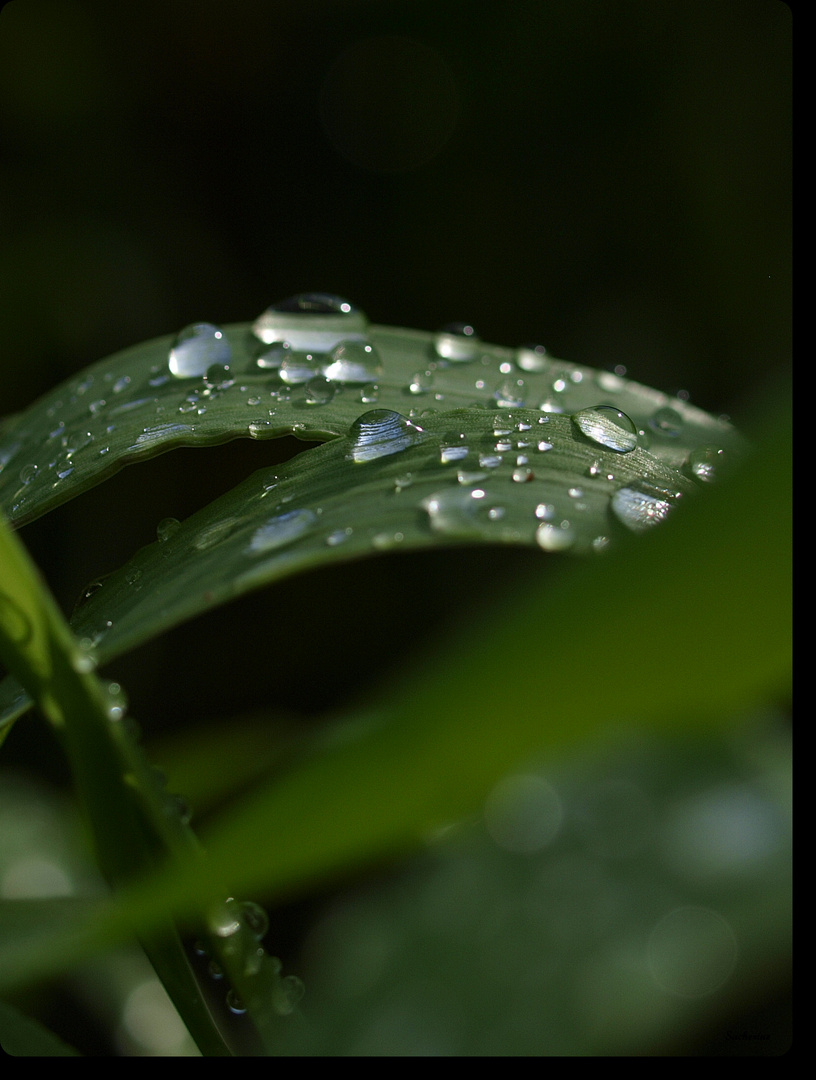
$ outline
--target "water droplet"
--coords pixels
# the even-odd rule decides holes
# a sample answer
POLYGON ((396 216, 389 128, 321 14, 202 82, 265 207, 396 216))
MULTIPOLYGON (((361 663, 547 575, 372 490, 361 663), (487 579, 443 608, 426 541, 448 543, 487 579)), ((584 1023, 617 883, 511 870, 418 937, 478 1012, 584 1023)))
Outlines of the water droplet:
POLYGON ((537 450, 540 452, 545 452, 553 449, 553 444, 548 442, 545 440, 539 440, 537 444, 537 450))
POLYGON ((279 369, 284 360, 291 354, 291 345, 285 341, 273 343, 270 347, 262 348, 256 355, 255 363, 259 368, 275 370, 279 369))
POLYGON ((528 372, 542 372, 549 366, 550 360, 543 345, 524 345, 517 350, 514 359, 518 368, 528 372))
POLYGON ((412 376, 408 385, 408 389, 411 394, 418 395, 430 392, 433 386, 435 374, 432 369, 417 370, 412 376))
POLYGON ((500 501, 480 487, 469 488, 457 487, 441 490, 421 500, 420 505, 428 514, 430 526, 434 531, 450 535, 473 536, 481 536, 492 522, 500 521, 504 515, 505 510, 500 501))
POLYGON ((130 376, 124 375, 117 379, 113 384, 112 389, 114 393, 119 393, 126 389, 129 384, 130 384, 131 380, 130 376))
POLYGON ((422 435, 423 429, 401 414, 393 411, 380 409, 367 412, 354 421, 348 430, 353 442, 350 457, 355 462, 362 463, 399 452, 418 442, 422 435))
POLYGON ((231 348, 225 334, 218 326, 208 323, 195 323, 184 328, 177 334, 169 354, 169 368, 171 373, 178 378, 188 378, 206 375, 208 368, 215 364, 228 365, 231 359, 231 348))
POLYGON ((336 387, 329 379, 319 375, 311 379, 306 383, 305 390, 305 399, 307 404, 312 405, 324 405, 329 403, 335 395, 336 387))
POLYGON ((437 334, 434 340, 434 351, 437 357, 454 362, 468 362, 474 360, 478 354, 481 344, 480 340, 474 329, 470 324, 462 323, 451 323, 445 325, 437 334))
POLYGON ((226 900, 217 904, 210 910, 207 922, 211 932, 221 938, 231 938, 240 931, 242 926, 240 908, 234 899, 230 897, 226 900))
POLYGON ((720 448, 713 446, 702 446, 695 449, 689 456, 687 466, 689 471, 697 480, 707 483, 711 483, 719 480, 724 458, 724 451, 720 448))
POLYGON ((622 390, 625 384, 623 379, 619 375, 604 371, 598 371, 596 375, 596 381, 599 387, 605 391, 610 393, 614 393, 622 390))
POLYGON ((327 536, 326 543, 328 546, 333 547, 343 543, 352 535, 353 531, 352 527, 347 527, 335 530, 327 536))
POLYGON ((310 530, 318 520, 315 512, 310 509, 297 509, 275 516, 254 531, 248 550, 253 553, 262 553, 280 548, 292 542, 310 530))
POLYGON ((275 994, 274 1003, 275 1010, 281 1015, 288 1015, 293 1012, 304 995, 305 989, 303 982, 297 976, 289 975, 280 980, 275 994))
POLYGON ((528 467, 517 467, 512 474, 512 480, 515 482, 522 483, 532 481, 534 478, 534 474, 532 469, 528 467))
POLYGON ((649 420, 649 425, 652 429, 660 434, 674 438, 680 435, 683 425, 683 420, 680 414, 675 410, 669 407, 664 407, 656 410, 649 420))
POLYGON ((173 536, 177 532, 180 527, 180 521, 173 517, 166 517, 159 522, 156 528, 157 541, 161 542, 165 542, 173 536))
POLYGON ((502 381, 494 392, 493 397, 501 408, 514 408, 523 406, 526 398, 526 385, 523 379, 506 378, 502 381))
POLYGON ((535 538, 539 546, 546 551, 554 552, 566 550, 573 546, 574 540, 574 534, 568 526, 560 525, 554 525, 546 522, 537 527, 535 538))
POLYGON ((404 541, 404 535, 401 531, 391 532, 384 532, 378 533, 372 537, 372 545, 379 550, 388 550, 400 544, 404 541))
POLYGON ((246 1007, 234 988, 230 988, 227 992, 226 997, 226 1004, 230 1011, 235 1015, 243 1015, 246 1011, 246 1007))
POLYGON ((442 464, 447 464, 464 459, 470 451, 466 445, 455 445, 453 446, 444 446, 440 448, 440 460, 442 464))
POLYGON ((244 923, 256 941, 261 941, 269 930, 269 919, 266 911, 262 906, 253 901, 241 901, 240 906, 240 914, 244 923))
POLYGON ((379 397, 379 386, 375 383, 368 383, 360 390, 360 399, 362 404, 372 404, 376 403, 379 397))
POLYGON ((313 354, 291 350, 282 361, 278 370, 279 378, 288 385, 299 385, 309 382, 318 374, 317 362, 313 354))
POLYGON ((333 295, 320 293, 304 293, 272 305, 253 323, 253 332, 263 343, 288 342, 293 349, 325 353, 344 340, 364 338, 368 323, 364 314, 347 301, 333 295))
POLYGON ((366 384, 374 380, 383 373, 382 359, 374 344, 360 340, 341 341, 333 350, 329 362, 323 365, 322 372, 327 378, 342 384, 366 384))
POLYGON ((28 484, 35 478, 39 471, 39 467, 33 463, 24 465, 20 472, 20 481, 24 484, 28 484))
POLYGON ((238 522, 237 518, 231 517, 226 519, 209 524, 201 529, 193 540, 193 546, 198 550, 207 550, 213 547, 233 531, 238 522))
POLYGON ((125 716, 127 709, 128 702, 126 694, 118 682, 109 682, 104 684, 104 688, 106 703, 105 707, 108 718, 113 721, 119 721, 125 716))
POLYGON ((626 413, 611 406, 601 405, 582 410, 571 417, 574 423, 585 436, 595 442, 621 453, 629 452, 635 449, 638 443, 638 435, 636 426, 626 413))
POLYGON ((501 454, 479 454, 479 464, 481 468, 491 469, 500 467, 503 461, 501 454))
POLYGON ((618 520, 635 532, 644 531, 665 520, 672 509, 672 503, 664 498, 647 494, 634 488, 626 487, 618 490, 612 497, 611 507, 618 520))

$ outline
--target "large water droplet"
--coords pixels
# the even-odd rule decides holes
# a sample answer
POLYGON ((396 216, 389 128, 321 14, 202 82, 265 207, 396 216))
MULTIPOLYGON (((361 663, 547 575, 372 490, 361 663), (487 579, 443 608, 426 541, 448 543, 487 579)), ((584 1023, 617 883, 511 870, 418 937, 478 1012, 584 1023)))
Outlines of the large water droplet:
POLYGON ((459 362, 468 362, 474 360, 478 354, 481 343, 477 334, 472 325, 464 323, 451 323, 445 325, 438 333, 434 340, 434 351, 437 356, 448 361, 459 362))
POLYGON ((612 497, 611 507, 616 516, 624 525, 637 532, 644 531, 665 520, 672 509, 672 504, 666 499, 647 494, 634 488, 627 487, 618 490, 612 497))
POLYGON ((423 429, 401 414, 390 410, 377 409, 368 411, 354 421, 349 430, 353 443, 350 456, 353 461, 362 463, 399 452, 416 443, 421 438, 423 429))
POLYGON ((328 352, 341 341, 364 338, 368 322, 364 314, 347 301, 331 294, 315 293, 304 293, 272 305, 253 323, 253 332, 263 343, 288 342, 292 348, 307 351, 328 352))
POLYGON ((248 550, 253 553, 262 553, 282 547, 297 539, 311 529, 318 520, 315 512, 310 509, 298 509, 275 516, 255 530, 248 550))
POLYGON ((638 434, 636 426, 628 415, 612 406, 601 405, 574 413, 572 420, 585 436, 597 443, 619 452, 624 453, 634 450, 638 443, 638 434))
POLYGON ((225 334, 218 326, 208 323, 196 323, 183 328, 177 335, 170 350, 168 363, 171 373, 178 378, 202 377, 213 364, 228 365, 231 359, 231 348, 225 334))
POLYGON ((374 344, 360 340, 342 341, 332 350, 330 361, 321 368, 325 377, 342 384, 366 384, 373 381, 383 373, 382 359, 374 344))

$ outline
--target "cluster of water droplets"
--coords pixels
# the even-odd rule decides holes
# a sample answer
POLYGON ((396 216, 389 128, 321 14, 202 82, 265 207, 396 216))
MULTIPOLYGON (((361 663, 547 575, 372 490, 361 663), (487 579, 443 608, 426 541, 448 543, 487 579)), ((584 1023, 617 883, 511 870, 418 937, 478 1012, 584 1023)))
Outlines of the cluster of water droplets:
MULTIPOLYGON (((230 898, 213 910, 208 921, 209 943, 198 941, 194 947, 195 953, 206 960, 209 977, 217 981, 231 977, 251 993, 252 999, 265 1009, 271 1008, 277 1015, 285 1016, 293 1013, 304 994, 303 982, 295 975, 281 976, 282 966, 280 959, 267 953, 262 943, 269 929, 269 920, 265 909, 253 901, 240 901, 230 898)), ((226 991, 225 1000, 228 1009, 235 1015, 243 1015, 248 1007, 233 985, 226 991)))

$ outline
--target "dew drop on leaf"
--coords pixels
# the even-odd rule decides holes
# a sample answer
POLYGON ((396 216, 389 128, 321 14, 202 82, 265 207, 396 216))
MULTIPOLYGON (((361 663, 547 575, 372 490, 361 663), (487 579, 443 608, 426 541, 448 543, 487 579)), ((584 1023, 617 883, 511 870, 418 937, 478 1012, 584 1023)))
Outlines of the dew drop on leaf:
POLYGON ((689 456, 687 468, 691 475, 696 479, 705 483, 712 483, 719 479, 724 457, 723 449, 713 446, 701 446, 692 451, 689 456))
POLYGON ((469 362, 474 360, 478 354, 481 343, 480 339, 472 325, 464 323, 448 323, 435 336, 433 347, 435 355, 442 359, 454 362, 469 362))
POLYGON ((343 341, 334 348, 327 363, 322 366, 321 371, 326 378, 342 384, 366 384, 374 381, 383 374, 383 365, 379 352, 372 343, 361 340, 343 341))
POLYGON ((178 378, 202 377, 213 364, 229 365, 231 358, 231 348, 225 334, 218 326, 208 323, 196 323, 183 328, 177 335, 170 350, 168 364, 170 372, 178 378))
POLYGON ((350 458, 357 463, 363 463, 399 452, 416 443, 422 436, 423 429, 401 414, 390 410, 380 409, 368 411, 353 422, 349 429, 349 434, 353 440, 350 458))
POLYGON ((549 365, 550 361, 545 348, 541 345, 532 344, 523 346, 517 350, 514 359, 517 367, 524 371, 531 372, 543 372, 549 365))
POLYGON ((672 504, 667 500, 643 492, 631 487, 626 487, 618 490, 612 497, 611 508, 618 520, 635 532, 642 532, 665 520, 672 509, 672 504))
POLYGON ((159 522, 156 528, 157 541, 161 542, 165 542, 177 532, 180 526, 180 521, 173 517, 166 517, 159 522))
POLYGON ((310 530, 317 521, 317 515, 310 509, 296 509, 273 517, 254 531, 248 550, 252 554, 262 553, 282 547, 292 542, 310 530))
POLYGON ((280 379, 288 385, 299 385, 310 382, 318 373, 317 362, 312 354, 291 350, 281 363, 278 372, 280 379))
POLYGON ((627 414, 612 406, 600 405, 575 413, 572 418, 574 423, 585 436, 594 442, 621 453, 631 452, 638 446, 638 433, 635 424, 627 414))
POLYGON ((328 404, 332 399, 336 392, 336 386, 330 379, 321 375, 317 375, 308 381, 305 386, 305 400, 307 404, 316 406, 328 404))
POLYGON ((656 410, 649 420, 649 425, 651 429, 659 434, 672 438, 678 437, 681 433, 683 425, 683 419, 677 411, 669 407, 663 407, 656 410))
POLYGON ((535 537, 536 541, 543 550, 554 552, 566 550, 572 547, 574 543, 574 534, 568 526, 556 525, 546 522, 537 527, 535 537))
POLYGON ((369 322, 364 314, 346 300, 331 294, 317 293, 303 293, 272 305, 253 323, 253 332, 263 343, 286 342, 295 350, 326 353, 342 341, 363 338, 369 322))

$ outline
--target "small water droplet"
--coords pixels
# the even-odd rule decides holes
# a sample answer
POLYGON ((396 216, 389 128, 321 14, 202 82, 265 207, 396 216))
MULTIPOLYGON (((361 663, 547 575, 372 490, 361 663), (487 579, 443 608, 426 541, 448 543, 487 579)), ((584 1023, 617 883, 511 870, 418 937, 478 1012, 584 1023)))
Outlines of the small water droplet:
POLYGON ((161 542, 165 542, 173 536, 177 532, 180 527, 180 521, 173 517, 166 517, 159 522, 156 528, 157 541, 161 542))
POLYGON ((276 516, 270 519, 266 523, 255 530, 248 549, 252 553, 264 553, 287 545, 306 533, 313 528, 318 519, 316 513, 310 509, 296 509, 276 516))
POLYGON ((517 467, 512 474, 512 479, 514 482, 523 483, 531 481, 534 479, 534 473, 532 469, 528 467, 517 467))
POLYGON ((418 395, 424 394, 430 392, 433 387, 435 376, 433 369, 422 369, 417 371, 412 375, 408 385, 408 389, 411 394, 418 395))
POLYGON ((599 387, 605 391, 610 393, 614 393, 622 390, 625 384, 623 379, 620 375, 604 371, 598 371, 596 375, 596 381, 599 387))
POLYGON ((331 547, 334 547, 345 542, 352 535, 353 530, 350 526, 332 531, 326 538, 326 544, 331 547))
POLYGON ((109 682, 104 685, 106 704, 106 710, 108 718, 113 721, 119 721, 125 716, 127 709, 128 702, 126 694, 118 682, 109 682))
POLYGON ((683 420, 680 414, 675 410, 669 407, 664 407, 656 410, 649 420, 649 425, 653 431, 666 436, 674 438, 680 435, 683 427, 683 420))
POLYGON ((238 523, 238 518, 230 517, 223 520, 212 523, 199 530, 192 542, 195 548, 202 551, 212 548, 232 532, 238 523))
POLYGON ((479 464, 481 468, 491 469, 500 467, 503 461, 501 454, 479 454, 479 464))
POLYGON ((304 995, 305 989, 303 982, 296 976, 290 975, 281 979, 276 990, 274 1005, 276 1011, 281 1015, 289 1015, 293 1012, 304 995))
POLYGON ((672 504, 667 499, 648 494, 630 487, 617 490, 611 499, 611 507, 615 515, 622 523, 635 532, 642 532, 664 521, 672 509, 672 504))
POLYGON ((369 383, 361 388, 360 395, 360 401, 364 404, 372 404, 376 403, 379 397, 379 386, 375 383, 369 383))
POLYGON ((112 389, 114 393, 119 393, 126 389, 129 384, 130 384, 131 380, 130 376, 125 375, 118 378, 113 384, 112 389))
POLYGON ((517 350, 514 359, 517 367, 528 372, 542 372, 549 366, 550 362, 545 346, 532 344, 523 346, 517 350))
POLYGON ((365 334, 368 322, 364 314, 346 300, 330 294, 318 293, 303 293, 270 306, 253 324, 253 332, 263 343, 288 342, 292 348, 304 351, 328 352, 341 341, 362 338, 365 334))
POLYGON ((227 992, 225 1000, 228 1008, 235 1015, 243 1015, 246 1011, 246 1007, 238 994, 234 988, 230 988, 227 992))
POLYGON ((638 446, 638 435, 636 426, 627 414, 611 406, 600 405, 595 407, 582 410, 571 417, 574 423, 585 436, 595 442, 621 453, 631 452, 638 446))
POLYGON ((336 387, 333 382, 323 376, 318 375, 311 379, 306 383, 305 390, 305 400, 308 405, 324 405, 329 403, 335 395, 336 387))
POLYGON ((442 464, 447 464, 464 459, 469 454, 469 448, 464 445, 455 445, 451 446, 442 446, 440 449, 440 460, 442 464))
POLYGON ((522 407, 526 399, 527 388, 523 379, 506 378, 502 381, 494 392, 493 397, 501 408, 513 408, 522 407))
POLYGON ((375 534, 372 538, 372 546, 378 550, 389 550, 400 544, 404 541, 404 535, 401 531, 390 532, 385 531, 375 534))
POLYGON ((269 930, 269 918, 265 909, 254 901, 241 901, 240 906, 240 914, 244 923, 256 941, 261 941, 269 930))
POLYGON ((20 472, 20 481, 24 484, 29 484, 37 475, 39 471, 39 467, 33 463, 24 465, 20 472))
POLYGON ((448 323, 436 335, 434 341, 434 352, 437 357, 454 362, 469 362, 474 360, 479 352, 481 341, 472 325, 464 323, 448 323))
POLYGON ((218 326, 208 323, 196 323, 183 328, 177 335, 170 350, 168 364, 170 372, 178 378, 188 378, 206 375, 208 368, 215 364, 228 365, 231 359, 231 348, 225 334, 218 326))
POLYGON ((322 372, 327 378, 342 384, 366 384, 373 381, 383 373, 383 365, 379 352, 373 344, 360 340, 343 341, 334 348, 328 362, 323 365, 322 372))
POLYGON ((702 446, 695 449, 689 456, 687 466, 688 470, 694 478, 705 483, 712 483, 719 479, 725 455, 721 447, 709 446, 702 446))
POLYGON ((504 517, 505 509, 496 498, 481 487, 465 488, 458 486, 453 488, 441 490, 421 500, 419 505, 427 512, 430 525, 434 531, 450 535, 473 536, 481 536, 492 522, 498 522, 504 517))
POLYGON ((362 463, 399 452, 416 443, 421 439, 423 429, 401 414, 393 411, 380 409, 367 412, 354 421, 348 430, 353 442, 350 457, 355 462, 362 463))
POLYGON ((258 367, 267 370, 278 370, 283 362, 291 353, 291 346, 289 342, 283 341, 274 343, 270 346, 259 350, 256 356, 255 362, 258 367))
POLYGON ((535 536, 537 544, 544 550, 554 552, 566 550, 574 545, 574 534, 568 526, 552 524, 545 522, 538 526, 535 536))

